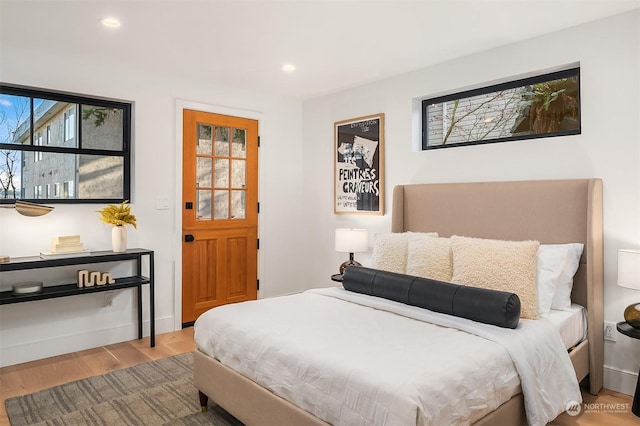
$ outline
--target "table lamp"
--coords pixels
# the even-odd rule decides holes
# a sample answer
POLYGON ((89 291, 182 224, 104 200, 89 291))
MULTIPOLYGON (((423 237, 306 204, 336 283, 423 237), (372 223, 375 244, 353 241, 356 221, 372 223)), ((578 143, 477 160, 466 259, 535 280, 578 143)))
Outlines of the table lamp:
MULTIPOLYGON (((48 213, 55 208, 43 205, 19 200, 16 200, 14 204, 6 204, 0 205, 0 207, 5 208, 13 208, 20 214, 24 216, 35 217, 44 215, 48 213)), ((4 263, 9 262, 10 256, 0 255, 0 263, 4 263)))
MULTIPOLYGON (((618 276, 617 285, 622 287, 634 289, 640 291, 640 250, 624 249, 618 250, 618 276)), ((640 302, 629 305, 625 310, 624 315, 625 321, 630 325, 636 329, 640 329, 640 302)))
POLYGON ((49 206, 18 200, 16 200, 14 204, 1 205, 0 207, 5 208, 14 208, 20 215, 35 217, 45 215, 55 208, 49 206))
POLYGON ((354 253, 359 252, 368 252, 368 231, 365 229, 360 229, 340 228, 335 230, 335 250, 339 252, 344 252, 349 253, 349 260, 341 264, 339 271, 341 275, 348 266, 360 266, 362 265, 354 260, 354 253))

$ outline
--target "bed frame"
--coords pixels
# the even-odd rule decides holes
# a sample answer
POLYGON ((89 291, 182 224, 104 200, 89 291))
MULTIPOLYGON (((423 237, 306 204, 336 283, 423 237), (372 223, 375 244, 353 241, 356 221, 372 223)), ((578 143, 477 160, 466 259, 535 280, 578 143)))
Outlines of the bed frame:
MULTIPOLYGON (((603 386, 603 272, 602 181, 598 179, 470 183, 421 184, 396 186, 393 193, 392 232, 416 231, 428 232, 437 231, 442 238, 453 235, 508 240, 537 240, 544 244, 579 242, 584 244, 584 251, 574 281, 572 301, 588 308, 588 339, 571 349, 570 355, 578 380, 588 384, 590 393, 596 395, 603 386)), ((205 410, 209 398, 245 424, 274 424, 325 425, 326 423, 197 350, 194 354, 194 382, 200 393, 200 401, 205 410)), ((497 409, 480 420, 475 425, 512 424, 526 424, 523 395, 519 393, 497 409)))

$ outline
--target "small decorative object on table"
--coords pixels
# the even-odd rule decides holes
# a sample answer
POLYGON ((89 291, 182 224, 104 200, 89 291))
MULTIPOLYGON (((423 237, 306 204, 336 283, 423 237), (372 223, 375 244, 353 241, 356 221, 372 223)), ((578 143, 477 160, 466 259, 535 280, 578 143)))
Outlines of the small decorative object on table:
POLYGON ((88 287, 92 287, 95 285, 100 286, 109 284, 113 284, 117 281, 115 281, 110 273, 93 271, 85 270, 77 270, 77 284, 78 288, 88 287))
POLYGON ((119 205, 110 205, 97 212, 101 213, 101 220, 108 224, 114 225, 112 231, 112 248, 113 252, 122 252, 126 251, 126 242, 127 236, 125 226, 130 225, 137 229, 136 217, 131 212, 131 207, 127 199, 119 205))
POLYGON ((80 235, 69 235, 67 236, 57 236, 52 238, 51 243, 51 251, 47 252, 41 252, 40 257, 44 259, 53 259, 71 257, 84 255, 88 255, 91 253, 85 250, 81 239, 80 235))
POLYGON ((43 290, 43 283, 39 281, 35 281, 31 282, 25 282, 12 285, 12 295, 21 295, 39 293, 43 290))

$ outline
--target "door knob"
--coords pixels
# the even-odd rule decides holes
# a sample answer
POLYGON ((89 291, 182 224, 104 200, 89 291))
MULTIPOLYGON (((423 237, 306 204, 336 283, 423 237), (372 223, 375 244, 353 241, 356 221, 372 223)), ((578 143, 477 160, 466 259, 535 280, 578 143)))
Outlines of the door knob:
POLYGON ((188 234, 184 236, 184 241, 188 243, 191 242, 195 241, 195 237, 193 236, 194 235, 188 234))

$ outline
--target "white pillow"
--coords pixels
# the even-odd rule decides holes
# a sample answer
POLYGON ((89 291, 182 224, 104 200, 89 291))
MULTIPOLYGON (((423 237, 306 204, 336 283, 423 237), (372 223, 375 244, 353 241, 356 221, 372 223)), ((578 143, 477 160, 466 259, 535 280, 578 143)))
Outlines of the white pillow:
POLYGON ((426 238, 414 239, 410 238, 408 242, 408 253, 406 269, 406 274, 441 281, 450 282, 452 277, 453 269, 452 260, 451 243, 449 238, 426 238))
POLYGON ((579 266, 579 262, 584 248, 583 244, 579 243, 571 243, 567 244, 561 244, 541 245, 538 251, 537 266, 538 308, 540 316, 546 317, 551 309, 562 310, 568 310, 571 305, 571 293, 573 285, 573 278, 579 266))
POLYGON ((404 233, 383 233, 374 235, 374 240, 372 256, 372 267, 376 269, 405 274, 408 254, 408 243, 409 239, 433 238, 438 237, 438 233, 428 233, 406 232, 404 233))

